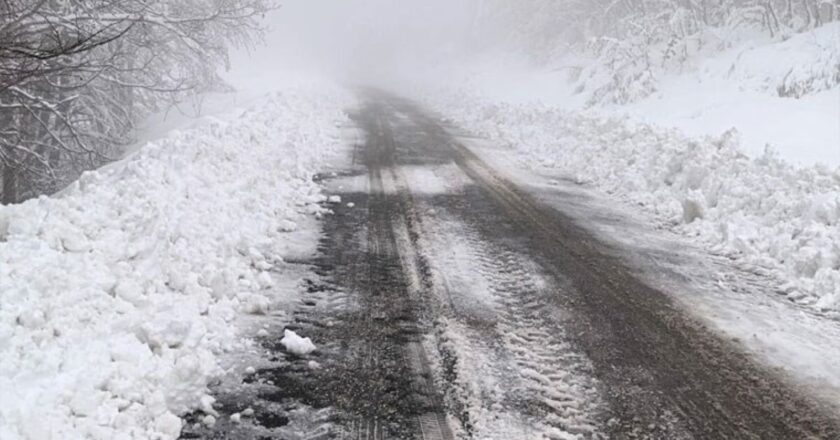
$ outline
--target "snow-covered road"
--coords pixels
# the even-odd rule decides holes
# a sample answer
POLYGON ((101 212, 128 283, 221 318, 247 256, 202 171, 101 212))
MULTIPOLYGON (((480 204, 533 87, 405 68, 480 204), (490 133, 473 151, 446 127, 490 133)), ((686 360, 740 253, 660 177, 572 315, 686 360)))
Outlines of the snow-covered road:
POLYGON ((840 438, 837 391, 840 387, 840 321, 779 294, 768 274, 709 251, 603 193, 517 158, 517 150, 471 134, 408 101, 377 91, 362 92, 356 100, 344 90, 320 86, 268 96, 252 108, 155 140, 122 161, 86 175, 63 193, 0 209, 0 439, 16 439, 424 439, 523 439, 840 438))
POLYGON ((353 168, 324 182, 341 200, 325 220, 319 258, 300 262, 311 267, 310 290, 289 328, 311 337, 319 346, 316 352, 302 357, 268 339, 264 345, 278 362, 256 371, 248 381, 258 389, 246 396, 234 393, 221 399, 222 407, 237 411, 246 405, 281 408, 285 418, 272 429, 240 423, 219 424, 212 433, 200 428, 196 436, 239 438, 273 434, 304 438, 416 438, 420 439, 725 438, 837 438, 840 428, 830 408, 750 355, 742 345, 709 328, 706 321, 686 310, 664 283, 654 284, 616 248, 562 209, 564 196, 572 206, 577 196, 555 190, 553 204, 511 180, 466 147, 436 119, 409 102, 371 91, 352 117, 366 139, 356 146, 353 168))

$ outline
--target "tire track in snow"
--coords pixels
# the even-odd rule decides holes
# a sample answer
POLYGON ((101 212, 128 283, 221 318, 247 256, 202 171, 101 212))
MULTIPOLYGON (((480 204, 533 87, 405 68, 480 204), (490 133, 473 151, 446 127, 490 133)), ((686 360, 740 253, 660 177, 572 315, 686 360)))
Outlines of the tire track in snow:
MULTIPOLYGON (((488 419, 481 411, 515 412, 523 425, 515 428, 527 431, 528 438, 562 439, 573 438, 600 438, 599 429, 604 410, 590 366, 585 356, 569 342, 562 325, 562 320, 544 299, 556 286, 549 286, 526 257, 504 248, 486 243, 473 227, 448 219, 439 222, 429 219, 437 233, 429 236, 429 255, 440 290, 447 296, 475 295, 468 291, 473 284, 487 290, 485 303, 478 307, 448 299, 454 310, 455 325, 449 323, 448 328, 460 334, 454 339, 463 341, 449 344, 456 357, 469 356, 472 350, 492 350, 494 356, 485 356, 484 360, 492 363, 497 385, 503 384, 500 393, 470 385, 478 378, 464 375, 456 379, 462 389, 469 389, 478 402, 464 404, 472 413, 470 419, 476 424, 479 418, 488 419), (471 262, 471 270, 464 270, 458 259, 471 262), (490 308, 495 317, 488 318, 483 308, 490 308), (459 249, 447 253, 444 249, 459 249), (496 322, 481 322, 489 318, 496 322)), ((475 432, 475 438, 504 438, 502 428, 495 424, 494 432, 475 432)), ((469 368, 462 368, 461 375, 470 374, 469 368)))
MULTIPOLYGON (((406 215, 420 217, 413 221, 422 259, 431 269, 424 280, 429 298, 438 301, 438 313, 450 316, 441 324, 438 365, 450 387, 449 408, 460 421, 465 435, 477 438, 543 438, 547 439, 600 438, 598 427, 604 412, 588 360, 567 339, 559 317, 545 296, 557 293, 558 286, 551 286, 540 276, 538 267, 525 257, 501 245, 488 243, 467 219, 464 203, 468 198, 458 184, 468 179, 456 168, 405 169, 398 167, 393 170, 397 192, 409 193, 414 189, 422 192, 416 197, 419 209, 410 206, 406 215), (497 388, 504 383, 502 393, 480 384, 481 378, 462 359, 466 356, 476 356, 479 351, 484 364, 489 363, 497 388), (489 421, 488 410, 498 419, 505 412, 516 416, 504 423, 489 421), (442 193, 431 197, 422 193, 430 187, 440 189, 442 193), (461 342, 447 345, 446 339, 454 339, 461 342)), ((399 128, 399 143, 412 146, 412 140, 423 139, 422 127, 412 127, 410 121, 399 128)), ((492 212, 480 212, 482 219, 491 223, 498 221, 492 212)))

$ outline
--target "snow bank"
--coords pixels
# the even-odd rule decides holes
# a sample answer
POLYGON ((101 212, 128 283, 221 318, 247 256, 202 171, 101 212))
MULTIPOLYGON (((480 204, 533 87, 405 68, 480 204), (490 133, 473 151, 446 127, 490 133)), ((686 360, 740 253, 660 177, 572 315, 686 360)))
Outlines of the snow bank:
POLYGON ((632 122, 625 118, 600 118, 534 105, 500 104, 456 94, 450 94, 433 103, 438 110, 472 132, 511 146, 525 166, 550 172, 596 187, 637 207, 658 215, 667 225, 699 240, 712 250, 726 253, 747 263, 769 268, 788 282, 783 291, 791 300, 830 312, 840 312, 840 169, 831 170, 826 167, 795 168, 769 151, 754 160, 739 152, 738 131, 732 130, 719 137, 689 138, 679 133, 632 122))
POLYGON ((177 439, 182 425, 178 415, 201 406, 212 411, 206 385, 212 377, 221 373, 216 356, 242 345, 234 320, 241 313, 263 313, 271 305, 271 262, 279 257, 291 226, 318 212, 324 198, 311 176, 318 165, 341 148, 337 123, 344 120, 345 95, 322 88, 317 92, 282 92, 229 121, 211 120, 202 127, 179 132, 149 144, 130 157, 105 169, 88 173, 56 198, 44 197, 15 206, 0 207, 0 411, 0 439, 177 439))

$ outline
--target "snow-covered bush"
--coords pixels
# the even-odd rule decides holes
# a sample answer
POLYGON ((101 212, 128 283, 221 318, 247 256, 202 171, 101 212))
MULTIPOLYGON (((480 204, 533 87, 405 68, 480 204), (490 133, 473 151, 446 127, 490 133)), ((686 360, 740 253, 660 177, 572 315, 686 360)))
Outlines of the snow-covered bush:
POLYGON ((499 0, 494 5, 495 16, 488 20, 492 29, 511 28, 507 32, 516 47, 530 54, 531 59, 548 66, 581 63, 572 71, 583 71, 581 77, 572 79, 576 91, 587 94, 589 105, 606 104, 624 104, 642 99, 656 91, 659 79, 669 74, 682 73, 693 68, 697 58, 753 42, 774 43, 804 51, 795 57, 797 64, 785 58, 770 57, 758 65, 776 63, 789 67, 783 72, 774 72, 770 92, 785 97, 799 97, 831 88, 840 81, 836 20, 840 19, 840 3, 823 0, 729 0, 717 2, 705 1, 648 0, 638 1, 526 0, 515 5, 499 0))
POLYGON ((840 27, 840 23, 832 23, 807 34, 800 34, 779 45, 779 49, 787 51, 783 64, 788 69, 776 87, 779 96, 797 98, 836 87, 840 82, 840 27))
POLYGON ((614 104, 626 104, 647 97, 656 91, 656 81, 650 57, 645 45, 633 40, 618 40, 604 37, 597 42, 598 48, 593 50, 599 55, 594 64, 584 70, 584 75, 588 76, 588 81, 581 81, 577 88, 581 91, 589 89, 588 106, 605 103, 614 104), (594 82, 594 87, 588 84, 594 82))
POLYGON ((131 142, 134 125, 149 112, 194 95, 223 88, 218 70, 227 64, 230 47, 254 41, 261 34, 260 19, 274 4, 269 0, 167 0, 53 1, 5 0, 0 7, 0 164, 0 203, 15 203, 40 194, 51 193, 75 179, 81 172, 120 157, 121 147, 131 142))

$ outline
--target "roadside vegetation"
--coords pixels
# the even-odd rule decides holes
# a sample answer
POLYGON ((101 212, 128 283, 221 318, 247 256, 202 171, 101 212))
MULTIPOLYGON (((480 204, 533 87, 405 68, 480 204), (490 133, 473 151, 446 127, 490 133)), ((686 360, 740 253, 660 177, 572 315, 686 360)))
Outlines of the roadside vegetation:
POLYGON ((230 48, 251 44, 261 37, 260 18, 274 6, 270 0, 222 0, 210 2, 199 0, 95 0, 67 1, 43 0, 1 0, 0 5, 0 197, 0 203, 9 204, 58 190, 87 170, 119 157, 123 148, 130 143, 137 123, 150 113, 200 93, 223 89, 218 70, 226 66, 230 48))

